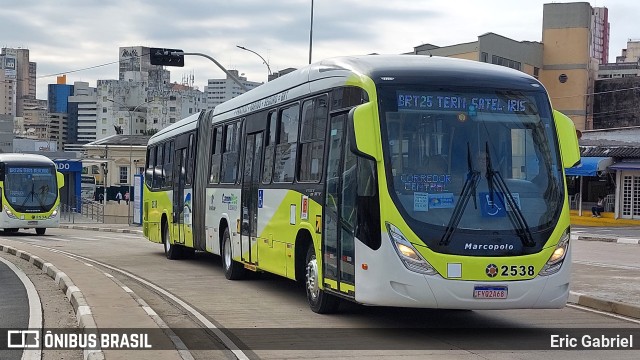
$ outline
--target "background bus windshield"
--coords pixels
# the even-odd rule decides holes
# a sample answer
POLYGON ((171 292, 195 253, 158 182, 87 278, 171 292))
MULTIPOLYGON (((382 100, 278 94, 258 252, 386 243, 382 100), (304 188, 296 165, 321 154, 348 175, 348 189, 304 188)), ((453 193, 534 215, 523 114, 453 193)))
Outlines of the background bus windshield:
POLYGON ((4 193, 5 197, 11 206, 18 212, 45 212, 50 211, 57 198, 57 181, 55 167, 7 167, 4 182, 4 193))
POLYGON ((517 204, 519 212, 531 229, 551 225, 561 206, 563 189, 550 108, 543 92, 501 91, 486 89, 471 91, 452 89, 427 90, 409 87, 401 89, 384 88, 381 92, 381 108, 385 153, 392 197, 411 221, 441 226, 451 226, 450 220, 456 212, 461 216, 455 227, 472 230, 511 230, 515 228, 510 204, 517 204), (465 185, 467 189, 468 204, 462 205, 465 185))

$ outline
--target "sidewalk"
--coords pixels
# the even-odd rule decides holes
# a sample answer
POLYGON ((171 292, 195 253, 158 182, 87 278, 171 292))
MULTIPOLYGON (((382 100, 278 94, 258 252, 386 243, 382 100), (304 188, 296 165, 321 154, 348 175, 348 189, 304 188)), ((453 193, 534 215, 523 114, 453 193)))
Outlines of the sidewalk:
POLYGON ((138 234, 142 235, 143 233, 142 227, 138 225, 116 224, 89 223, 88 223, 61 223, 59 228, 67 229, 86 230, 107 232, 128 233, 138 234))

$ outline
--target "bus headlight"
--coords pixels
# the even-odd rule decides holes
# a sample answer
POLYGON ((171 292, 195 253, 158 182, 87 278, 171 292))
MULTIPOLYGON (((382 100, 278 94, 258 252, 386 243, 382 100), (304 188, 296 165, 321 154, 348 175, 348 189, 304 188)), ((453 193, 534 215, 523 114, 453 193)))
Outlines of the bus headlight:
POLYGON ((387 229, 394 248, 403 263, 409 270, 427 275, 434 275, 438 273, 421 255, 415 248, 404 236, 397 227, 389 223, 386 223, 387 229))
POLYGON ((58 214, 59 210, 59 206, 55 208, 49 217, 50 218, 55 218, 58 214))
POLYGON ((559 271, 569 250, 570 231, 568 227, 567 229, 561 237, 554 251, 545 265, 540 272, 539 275, 543 276, 547 276, 555 273, 559 271))
POLYGON ((13 213, 8 207, 4 206, 4 210, 6 214, 9 218, 16 219, 18 218, 13 214, 13 213))

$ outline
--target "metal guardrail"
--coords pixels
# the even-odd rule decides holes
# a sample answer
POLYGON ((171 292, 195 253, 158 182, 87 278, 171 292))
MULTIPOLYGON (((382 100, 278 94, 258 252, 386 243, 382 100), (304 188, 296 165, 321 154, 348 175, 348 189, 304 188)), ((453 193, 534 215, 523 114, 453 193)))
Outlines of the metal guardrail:
POLYGON ((74 223, 78 220, 90 220, 99 223, 104 223, 104 207, 101 203, 87 199, 75 198, 72 204, 61 204, 61 220, 71 222, 69 223, 74 223))

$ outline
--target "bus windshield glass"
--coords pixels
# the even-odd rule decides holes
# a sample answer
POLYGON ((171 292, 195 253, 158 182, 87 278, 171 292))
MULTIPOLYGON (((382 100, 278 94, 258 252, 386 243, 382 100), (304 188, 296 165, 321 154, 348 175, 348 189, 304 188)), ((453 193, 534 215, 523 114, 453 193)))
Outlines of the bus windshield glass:
MULTIPOLYGON (((396 87, 386 86, 381 88, 380 107, 385 158, 390 193, 407 222, 415 227, 434 225, 452 231, 458 229, 467 232, 480 231, 528 233, 553 226, 563 205, 563 181, 551 108, 545 93, 540 89, 533 91, 443 87, 431 88, 408 86, 396 87)), ((531 240, 522 238, 524 243, 531 240)))
POLYGON ((5 172, 4 187, 4 193, 5 197, 11 206, 18 212, 47 212, 51 209, 57 198, 58 191, 57 184, 56 171, 54 167, 46 167, 8 166, 5 172))

